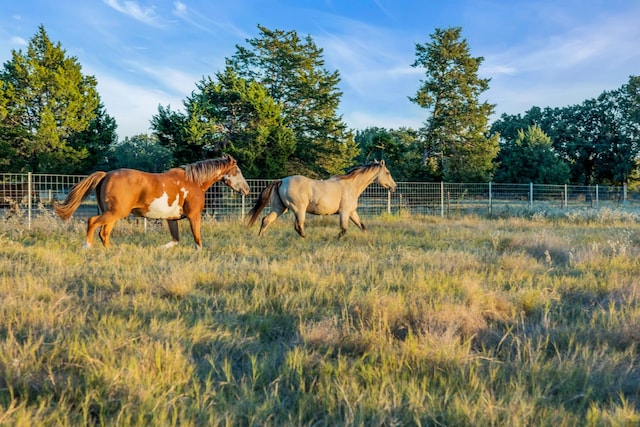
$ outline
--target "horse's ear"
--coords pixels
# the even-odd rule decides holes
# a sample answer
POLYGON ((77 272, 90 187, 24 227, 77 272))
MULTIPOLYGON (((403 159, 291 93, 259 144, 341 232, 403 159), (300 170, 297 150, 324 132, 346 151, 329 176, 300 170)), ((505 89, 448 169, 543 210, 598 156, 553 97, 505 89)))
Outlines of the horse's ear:
POLYGON ((383 160, 381 160, 380 163, 381 166, 385 166, 385 161, 383 160))

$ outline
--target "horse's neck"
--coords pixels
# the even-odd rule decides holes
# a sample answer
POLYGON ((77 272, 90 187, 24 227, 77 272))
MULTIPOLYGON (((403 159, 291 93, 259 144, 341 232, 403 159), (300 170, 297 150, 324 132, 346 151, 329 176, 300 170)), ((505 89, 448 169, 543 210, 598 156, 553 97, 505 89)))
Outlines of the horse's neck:
POLYGON ((350 180, 353 187, 356 191, 356 194, 359 196, 369 185, 373 183, 377 175, 378 171, 374 169, 374 170, 365 173, 359 174, 350 180))
POLYGON ((205 191, 215 183, 220 180, 221 180, 224 175, 227 171, 227 169, 220 169, 213 174, 205 181, 201 187, 203 191, 205 191))

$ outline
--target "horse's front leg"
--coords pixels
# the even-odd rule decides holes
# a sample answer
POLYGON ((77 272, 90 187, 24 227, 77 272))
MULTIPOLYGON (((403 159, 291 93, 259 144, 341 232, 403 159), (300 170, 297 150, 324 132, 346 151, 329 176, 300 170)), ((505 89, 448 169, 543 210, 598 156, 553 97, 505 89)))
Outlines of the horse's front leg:
POLYGON ((302 210, 298 212, 294 212, 295 219, 294 226, 295 231, 302 237, 306 237, 306 235, 304 229, 304 224, 306 216, 306 214, 304 210, 302 210))
POLYGON ((169 230, 173 240, 162 246, 166 249, 170 248, 178 244, 179 240, 179 227, 178 220, 167 220, 169 230))
POLYGON ((194 241, 198 250, 202 249, 201 232, 200 228, 201 224, 201 215, 197 214, 192 216, 188 218, 190 223, 191 229, 193 235, 194 241))
POLYGON ((361 221, 356 211, 353 211, 350 216, 351 221, 363 231, 363 232, 366 231, 366 227, 365 226, 361 221))

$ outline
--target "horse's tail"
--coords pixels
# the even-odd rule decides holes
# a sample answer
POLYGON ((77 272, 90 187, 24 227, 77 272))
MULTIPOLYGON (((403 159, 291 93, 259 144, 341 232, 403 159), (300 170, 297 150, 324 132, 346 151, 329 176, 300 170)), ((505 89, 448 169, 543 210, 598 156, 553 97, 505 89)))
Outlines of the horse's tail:
POLYGON ((277 180, 272 182, 266 187, 262 191, 258 197, 253 207, 249 212, 249 217, 248 226, 251 227, 255 222, 264 208, 270 204, 273 192, 278 190, 281 186, 282 180, 277 180))
POLYGON ((107 173, 102 171, 99 171, 92 174, 83 180, 73 186, 69 193, 62 204, 54 202, 53 207, 54 211, 64 220, 67 220, 77 209, 82 201, 87 197, 88 193, 92 190, 103 180, 107 173))

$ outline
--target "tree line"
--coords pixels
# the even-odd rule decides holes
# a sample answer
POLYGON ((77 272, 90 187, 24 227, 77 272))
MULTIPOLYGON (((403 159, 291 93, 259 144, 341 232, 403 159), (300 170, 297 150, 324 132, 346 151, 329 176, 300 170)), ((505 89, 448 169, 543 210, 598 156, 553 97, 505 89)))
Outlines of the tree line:
POLYGON ((115 119, 109 115, 101 101, 95 77, 84 75, 78 59, 68 55, 59 42, 53 43, 41 24, 25 50, 13 50, 0 71, 0 170, 6 172, 81 173, 127 167, 155 172, 227 153, 238 159, 247 178, 274 178, 298 173, 317 178, 344 172, 351 165, 384 158, 398 181, 497 182, 530 182, 554 184, 629 184, 638 181, 638 159, 640 128, 640 77, 631 76, 627 84, 576 105, 559 108, 534 107, 522 114, 506 114, 489 124, 496 106, 480 99, 491 81, 477 76, 484 57, 473 57, 460 27, 437 28, 426 43, 415 45, 415 61, 412 66, 425 71, 418 90, 407 98, 426 110, 422 128, 383 128, 349 129, 338 112, 341 98, 339 71, 326 69, 322 51, 310 36, 300 37, 296 31, 273 30, 258 25, 258 35, 237 46, 234 54, 225 60, 225 67, 195 83, 195 89, 184 98, 182 110, 160 105, 150 121, 152 133, 117 139, 115 119))

